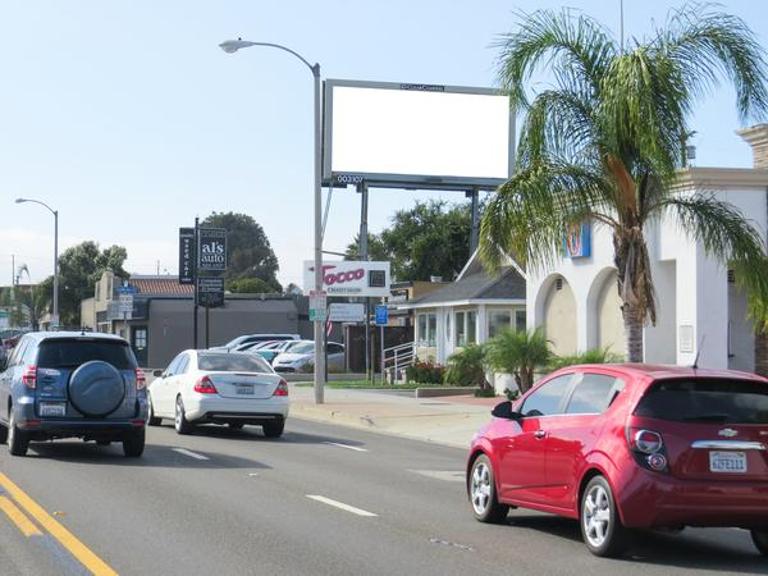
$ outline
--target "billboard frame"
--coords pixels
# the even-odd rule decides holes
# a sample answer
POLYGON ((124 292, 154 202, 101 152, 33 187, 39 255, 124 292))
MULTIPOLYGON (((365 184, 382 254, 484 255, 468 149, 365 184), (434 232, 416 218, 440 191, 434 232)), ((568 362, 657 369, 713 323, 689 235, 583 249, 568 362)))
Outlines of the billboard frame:
POLYGON ((493 190, 510 178, 514 170, 515 150, 515 115, 510 109, 508 132, 508 173, 506 178, 485 178, 420 174, 399 174, 360 172, 332 172, 333 88, 342 87, 463 94, 505 96, 502 90, 490 88, 417 83, 406 83, 350 80, 338 79, 326 79, 324 83, 322 173, 323 186, 341 187, 366 183, 373 187, 450 190, 493 190))

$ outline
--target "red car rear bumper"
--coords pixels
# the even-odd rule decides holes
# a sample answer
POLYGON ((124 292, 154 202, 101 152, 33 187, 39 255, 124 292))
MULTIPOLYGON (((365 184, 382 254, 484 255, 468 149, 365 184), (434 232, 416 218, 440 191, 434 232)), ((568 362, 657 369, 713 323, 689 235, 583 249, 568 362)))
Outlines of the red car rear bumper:
POLYGON ((747 528, 768 526, 768 479, 763 482, 743 482, 734 480, 711 482, 683 480, 664 474, 659 474, 635 468, 633 472, 615 487, 615 495, 624 526, 635 528, 673 527, 680 526, 742 527, 747 528))

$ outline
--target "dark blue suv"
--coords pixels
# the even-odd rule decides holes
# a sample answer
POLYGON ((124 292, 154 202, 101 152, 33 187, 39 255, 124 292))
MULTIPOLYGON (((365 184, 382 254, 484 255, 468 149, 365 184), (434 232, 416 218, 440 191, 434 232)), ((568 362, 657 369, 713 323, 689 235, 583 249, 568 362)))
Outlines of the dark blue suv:
POLYGON ((39 332, 24 335, 7 359, 0 362, 0 443, 8 442, 11 455, 25 456, 30 441, 44 441, 56 438, 78 437, 105 445, 115 441, 121 441, 126 457, 139 457, 143 453, 145 442, 145 427, 148 409, 145 378, 128 343, 123 339, 113 335, 79 332, 39 332))

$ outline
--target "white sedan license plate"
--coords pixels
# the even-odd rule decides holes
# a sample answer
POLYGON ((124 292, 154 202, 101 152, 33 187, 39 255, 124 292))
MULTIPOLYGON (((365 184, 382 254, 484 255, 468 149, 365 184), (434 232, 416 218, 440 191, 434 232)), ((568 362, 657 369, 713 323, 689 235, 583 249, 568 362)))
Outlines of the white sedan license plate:
POLYGON ((718 473, 747 473, 747 460, 746 453, 742 452, 718 451, 712 451, 709 453, 710 465, 710 471, 718 473))
POLYGON ((45 417, 61 417, 65 416, 66 412, 66 403, 49 403, 45 402, 40 404, 40 416, 45 417))
POLYGON ((254 393, 254 386, 252 385, 237 385, 236 390, 237 394, 240 395, 253 395, 254 393))

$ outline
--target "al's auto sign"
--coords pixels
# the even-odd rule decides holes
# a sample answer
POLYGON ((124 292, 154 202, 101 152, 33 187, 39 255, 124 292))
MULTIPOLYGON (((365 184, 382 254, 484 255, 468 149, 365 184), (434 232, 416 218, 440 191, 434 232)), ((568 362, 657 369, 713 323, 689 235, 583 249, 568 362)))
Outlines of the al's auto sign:
MULTIPOLYGON (((362 261, 335 261, 333 262, 324 262, 322 271, 323 277, 322 289, 330 296, 386 297, 390 295, 390 262, 362 261)), ((314 261, 304 261, 304 291, 315 290, 314 261)))

